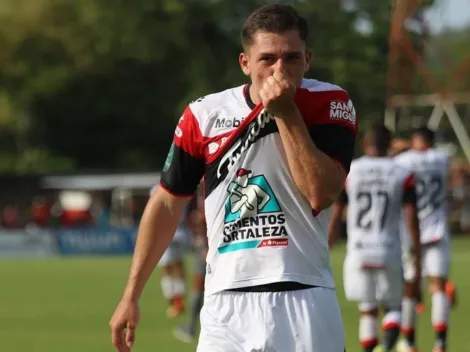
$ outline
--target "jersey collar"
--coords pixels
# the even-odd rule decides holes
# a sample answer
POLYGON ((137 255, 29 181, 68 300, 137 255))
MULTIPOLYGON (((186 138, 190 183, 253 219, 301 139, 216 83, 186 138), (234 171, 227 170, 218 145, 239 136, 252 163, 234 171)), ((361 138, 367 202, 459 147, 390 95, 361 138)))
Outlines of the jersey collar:
POLYGON ((251 98, 249 93, 249 89, 251 85, 252 84, 246 84, 243 88, 243 94, 245 101, 249 108, 253 110, 256 106, 256 105, 251 98))

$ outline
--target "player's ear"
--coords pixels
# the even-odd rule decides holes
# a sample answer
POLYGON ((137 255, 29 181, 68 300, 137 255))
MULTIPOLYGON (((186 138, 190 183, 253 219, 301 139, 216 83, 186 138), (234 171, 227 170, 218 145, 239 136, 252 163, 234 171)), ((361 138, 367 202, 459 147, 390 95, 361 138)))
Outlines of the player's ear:
POLYGON ((239 56, 239 63, 242 70, 245 75, 248 76, 250 75, 249 60, 247 55, 245 52, 241 52, 239 56))
POLYGON ((308 71, 310 67, 310 63, 312 59, 313 55, 312 51, 310 49, 306 49, 305 56, 305 72, 307 72, 308 71))

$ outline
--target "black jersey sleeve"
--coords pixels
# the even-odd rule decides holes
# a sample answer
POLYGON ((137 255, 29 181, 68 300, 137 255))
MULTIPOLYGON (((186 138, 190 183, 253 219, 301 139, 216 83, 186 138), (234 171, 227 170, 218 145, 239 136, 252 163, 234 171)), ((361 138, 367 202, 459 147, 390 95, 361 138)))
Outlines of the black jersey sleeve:
POLYGON ((348 128, 344 126, 333 124, 317 124, 310 127, 309 131, 313 141, 318 148, 333 159, 340 163, 343 168, 348 172, 350 167, 354 152, 354 148, 356 136, 355 133, 348 128))

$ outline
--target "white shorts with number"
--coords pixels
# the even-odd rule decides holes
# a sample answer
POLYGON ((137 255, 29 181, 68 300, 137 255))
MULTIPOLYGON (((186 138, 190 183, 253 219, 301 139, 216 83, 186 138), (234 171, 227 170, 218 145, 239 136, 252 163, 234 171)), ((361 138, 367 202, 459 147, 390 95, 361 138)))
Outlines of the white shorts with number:
MULTIPOLYGON (((446 237, 437 242, 421 246, 421 255, 422 277, 440 277, 447 278, 450 264, 450 248, 449 241, 446 237)), ((405 281, 410 282, 415 278, 415 272, 413 260, 413 257, 406 252, 403 257, 404 277, 405 281)))
POLYGON ((359 303, 361 307, 371 309, 376 308, 379 304, 383 304, 389 307, 399 307, 403 296, 403 273, 400 265, 388 266, 382 269, 365 269, 356 258, 346 257, 343 269, 343 279, 346 298, 350 301, 354 301, 359 303))
POLYGON ((321 287, 285 292, 221 292, 205 297, 204 305, 201 312, 201 329, 197 352, 344 352, 344 333, 342 320, 335 290, 321 287))

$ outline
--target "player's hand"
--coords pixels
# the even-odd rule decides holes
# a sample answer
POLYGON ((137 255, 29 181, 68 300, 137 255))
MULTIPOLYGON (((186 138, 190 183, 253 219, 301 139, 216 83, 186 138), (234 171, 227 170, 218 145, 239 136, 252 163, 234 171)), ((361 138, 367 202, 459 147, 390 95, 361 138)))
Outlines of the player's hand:
POLYGON ((273 75, 268 77, 264 83, 262 88, 259 93, 264 108, 270 113, 277 117, 281 118, 290 114, 297 109, 294 99, 296 91, 296 86, 287 74, 281 71, 275 71, 273 75))
POLYGON ((131 349, 135 341, 135 331, 140 319, 140 313, 138 303, 134 301, 123 298, 119 303, 109 323, 112 333, 112 342, 118 352, 129 352, 131 349))

